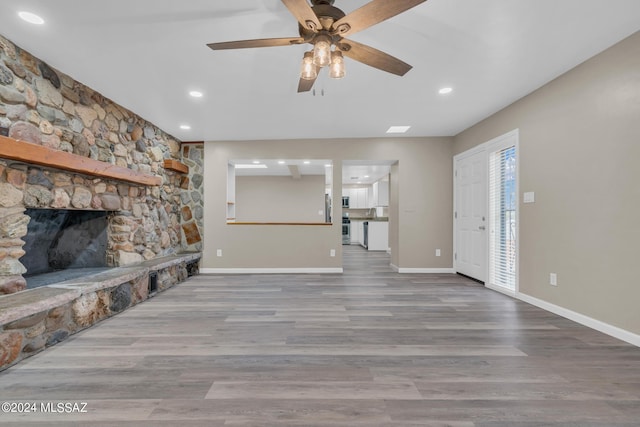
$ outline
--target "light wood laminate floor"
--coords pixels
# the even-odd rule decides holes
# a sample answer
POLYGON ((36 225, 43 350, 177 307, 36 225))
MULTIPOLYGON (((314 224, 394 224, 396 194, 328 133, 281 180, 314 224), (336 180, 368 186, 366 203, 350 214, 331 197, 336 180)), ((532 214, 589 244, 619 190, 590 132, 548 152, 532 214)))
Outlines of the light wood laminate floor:
POLYGON ((341 275, 203 275, 191 279, 119 315, 90 328, 0 374, 0 401, 71 403, 86 402, 86 413, 42 413, 0 414, 0 424, 31 425, 254 426, 397 426, 510 427, 565 426, 583 427, 640 426, 640 349, 503 295, 457 275, 402 275, 391 272, 387 254, 369 253, 357 247, 345 247, 345 273, 341 275))

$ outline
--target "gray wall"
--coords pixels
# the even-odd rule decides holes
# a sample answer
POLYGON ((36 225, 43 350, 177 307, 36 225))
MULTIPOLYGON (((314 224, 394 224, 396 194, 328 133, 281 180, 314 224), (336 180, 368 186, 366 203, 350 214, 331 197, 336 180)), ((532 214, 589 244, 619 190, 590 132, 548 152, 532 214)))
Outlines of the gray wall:
POLYGON ((397 160, 398 164, 391 169, 391 200, 396 206, 390 206, 390 243, 393 264, 401 268, 452 268, 452 138, 385 138, 381 139, 308 140, 223 142, 205 142, 205 156, 207 163, 205 170, 205 239, 202 268, 338 268, 342 266, 341 223, 341 208, 334 203, 334 226, 302 226, 286 225, 264 226, 226 224, 226 194, 227 164, 229 159, 248 158, 331 159, 333 163, 333 194, 341 194, 341 173, 343 160, 397 160), (442 257, 435 257, 435 248, 442 249, 442 257), (216 249, 222 249, 223 257, 216 257, 216 249), (331 248, 336 250, 336 257, 329 257, 331 248))
POLYGON ((640 98, 640 33, 636 33, 512 105, 456 136, 453 151, 459 153, 516 128, 520 129, 520 192, 535 191, 535 204, 520 204, 520 292, 640 335, 640 288, 636 268, 640 238, 640 98), (558 273, 558 287, 549 286, 549 272, 558 273))
POLYGON ((236 176, 235 195, 236 221, 289 222, 325 222, 324 210, 325 206, 325 175, 305 175, 297 179, 287 176, 236 176))

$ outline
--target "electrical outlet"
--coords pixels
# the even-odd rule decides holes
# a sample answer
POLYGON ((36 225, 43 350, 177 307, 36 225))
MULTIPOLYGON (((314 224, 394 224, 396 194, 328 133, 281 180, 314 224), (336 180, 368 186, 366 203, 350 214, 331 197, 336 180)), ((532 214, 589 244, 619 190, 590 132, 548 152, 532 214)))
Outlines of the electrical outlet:
POLYGON ((218 249, 217 252, 217 257, 222 257, 222 249, 218 249))
POLYGON ((557 286, 557 274, 555 273, 550 273, 549 280, 550 285, 555 286, 557 286))
POLYGON ((336 252, 335 249, 331 249, 330 252, 330 257, 334 257, 336 256, 336 252))
POLYGON ((435 255, 436 257, 440 257, 441 255, 441 251, 440 249, 436 249, 435 251, 435 255))

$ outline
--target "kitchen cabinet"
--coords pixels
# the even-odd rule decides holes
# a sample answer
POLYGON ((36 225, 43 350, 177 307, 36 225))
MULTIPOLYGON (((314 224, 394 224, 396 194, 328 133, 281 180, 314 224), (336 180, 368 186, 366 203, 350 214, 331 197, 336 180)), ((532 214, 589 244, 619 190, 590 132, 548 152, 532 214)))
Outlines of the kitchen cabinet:
POLYGON ((387 180, 382 180, 384 181, 379 181, 378 198, 378 206, 389 206, 389 181, 387 180))
POLYGON ((368 250, 373 251, 387 251, 389 247, 388 240, 388 236, 389 232, 388 221, 368 221, 368 250))
POLYGON ((349 197, 349 209, 365 209, 369 208, 369 200, 368 193, 369 191, 367 187, 360 187, 356 188, 343 188, 343 196, 349 197))
POLYGON ((363 241, 363 221, 359 220, 351 220, 351 228, 350 226, 351 234, 351 241, 350 239, 351 244, 360 244, 361 241, 363 241))
POLYGON ((356 204, 355 208, 364 209, 362 208, 367 208, 369 207, 368 200, 368 190, 365 186, 364 188, 356 188, 355 191, 356 204))
POLYGON ((381 180, 376 182, 372 186, 371 196, 369 202, 369 207, 389 206, 389 180, 381 180))

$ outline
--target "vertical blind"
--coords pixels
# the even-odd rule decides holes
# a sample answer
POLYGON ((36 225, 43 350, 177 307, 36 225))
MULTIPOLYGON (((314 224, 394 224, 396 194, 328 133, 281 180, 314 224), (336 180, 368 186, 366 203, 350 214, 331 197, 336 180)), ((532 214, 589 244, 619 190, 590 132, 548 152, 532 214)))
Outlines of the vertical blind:
POLYGON ((489 160, 489 282, 494 285, 506 288, 510 290, 515 290, 516 272, 516 207, 517 202, 516 185, 516 146, 509 146, 490 153, 489 160))

